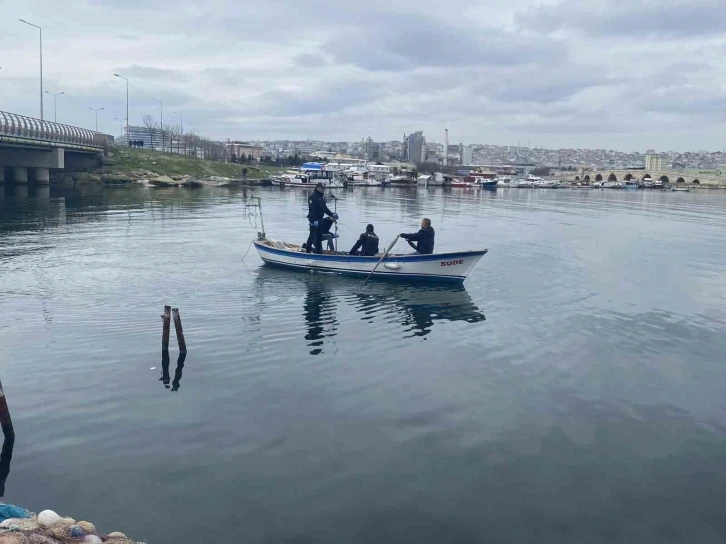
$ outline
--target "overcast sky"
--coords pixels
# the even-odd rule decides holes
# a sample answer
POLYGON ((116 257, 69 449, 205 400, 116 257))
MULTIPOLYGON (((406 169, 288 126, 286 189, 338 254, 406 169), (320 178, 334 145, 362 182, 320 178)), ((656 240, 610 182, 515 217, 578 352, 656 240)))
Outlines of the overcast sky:
MULTIPOLYGON (((428 140, 442 141, 445 127, 450 130, 450 142, 567 147, 609 148, 627 151, 720 149, 726 146, 726 9, 723 0, 399 0, 395 1, 269 0, 255 2, 163 0, 0 0, 0 110, 39 117, 38 31, 17 21, 20 17, 43 27, 45 90, 67 93, 58 98, 58 122, 94 128, 94 114, 88 108, 106 108, 99 116, 99 129, 116 135, 120 130, 115 117, 125 117, 125 82, 113 76, 114 71, 130 78, 130 123, 139 125, 144 112, 158 116, 159 107, 150 97, 164 100, 165 122, 174 118, 172 111, 183 112, 185 127, 214 138, 359 140, 370 135, 374 140, 400 139, 404 132, 423 130, 428 140)), ((46 95, 46 119, 53 119, 53 98, 46 95)))

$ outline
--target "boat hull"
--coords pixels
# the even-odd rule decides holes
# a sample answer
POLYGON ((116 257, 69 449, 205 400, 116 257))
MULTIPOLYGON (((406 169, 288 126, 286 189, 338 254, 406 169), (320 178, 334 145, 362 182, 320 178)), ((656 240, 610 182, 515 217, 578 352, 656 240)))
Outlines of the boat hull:
MULTIPOLYGON (((462 283, 480 259, 488 250, 484 250, 425 255, 390 255, 384 259, 373 274, 372 279, 412 282, 443 283, 462 283)), ((381 256, 371 257, 352 256, 345 254, 310 254, 298 251, 269 246, 263 240, 254 242, 259 255, 265 264, 301 271, 340 274, 351 276, 366 277, 372 272, 381 256)))

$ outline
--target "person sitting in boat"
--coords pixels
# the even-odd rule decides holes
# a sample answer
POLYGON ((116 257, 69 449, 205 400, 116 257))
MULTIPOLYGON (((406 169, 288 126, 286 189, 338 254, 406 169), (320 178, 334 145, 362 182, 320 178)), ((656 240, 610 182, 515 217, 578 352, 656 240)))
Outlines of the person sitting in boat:
POLYGON ((374 256, 378 253, 379 247, 379 239, 374 231, 374 227, 372 224, 368 224, 366 228, 366 232, 362 233, 357 241, 350 251, 350 255, 370 256, 374 256))
POLYGON ((323 220, 326 216, 338 218, 337 214, 329 210, 327 206, 324 194, 324 187, 322 183, 318 182, 314 190, 308 199, 309 212, 307 216, 309 222, 310 230, 309 236, 305 246, 308 253, 314 252, 321 255, 322 251, 323 220))
POLYGON ((331 233, 331 229, 334 224, 337 220, 337 214, 334 214, 333 217, 325 217, 323 220, 323 228, 322 241, 327 241, 328 251, 335 251, 335 248, 333 240, 339 236, 337 234, 331 233))
POLYGON ((405 239, 414 250, 420 254, 432 254, 434 250, 434 244, 435 232, 431 224, 431 220, 425 217, 421 222, 421 229, 416 233, 407 234, 401 232, 400 237, 405 239), (414 242, 419 242, 416 244, 412 243, 414 242))

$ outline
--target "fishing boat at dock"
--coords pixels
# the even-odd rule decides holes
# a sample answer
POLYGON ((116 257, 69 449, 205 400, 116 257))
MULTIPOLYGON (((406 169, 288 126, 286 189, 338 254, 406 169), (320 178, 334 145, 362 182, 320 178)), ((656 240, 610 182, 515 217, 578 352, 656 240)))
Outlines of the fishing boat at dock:
POLYGON ((438 283, 462 283, 484 254, 488 253, 487 249, 423 255, 419 254, 396 254, 388 253, 384 258, 382 253, 375 256, 359 256, 341 252, 326 252, 322 254, 308 253, 300 246, 263 237, 253 242, 261 259, 266 264, 298 271, 339 274, 365 278, 370 275, 372 279, 438 283))

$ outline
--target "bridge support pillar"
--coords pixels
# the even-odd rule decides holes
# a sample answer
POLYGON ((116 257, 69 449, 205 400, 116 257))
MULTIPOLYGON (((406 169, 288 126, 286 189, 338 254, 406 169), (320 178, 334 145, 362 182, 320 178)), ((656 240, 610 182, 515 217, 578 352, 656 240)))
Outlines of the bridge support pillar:
POLYGON ((13 173, 12 178, 13 176, 13 181, 17 184, 28 184, 28 169, 25 167, 13 167, 12 171, 13 173))
POLYGON ((48 168, 35 168, 35 179, 36 185, 49 185, 50 181, 50 173, 48 168))

